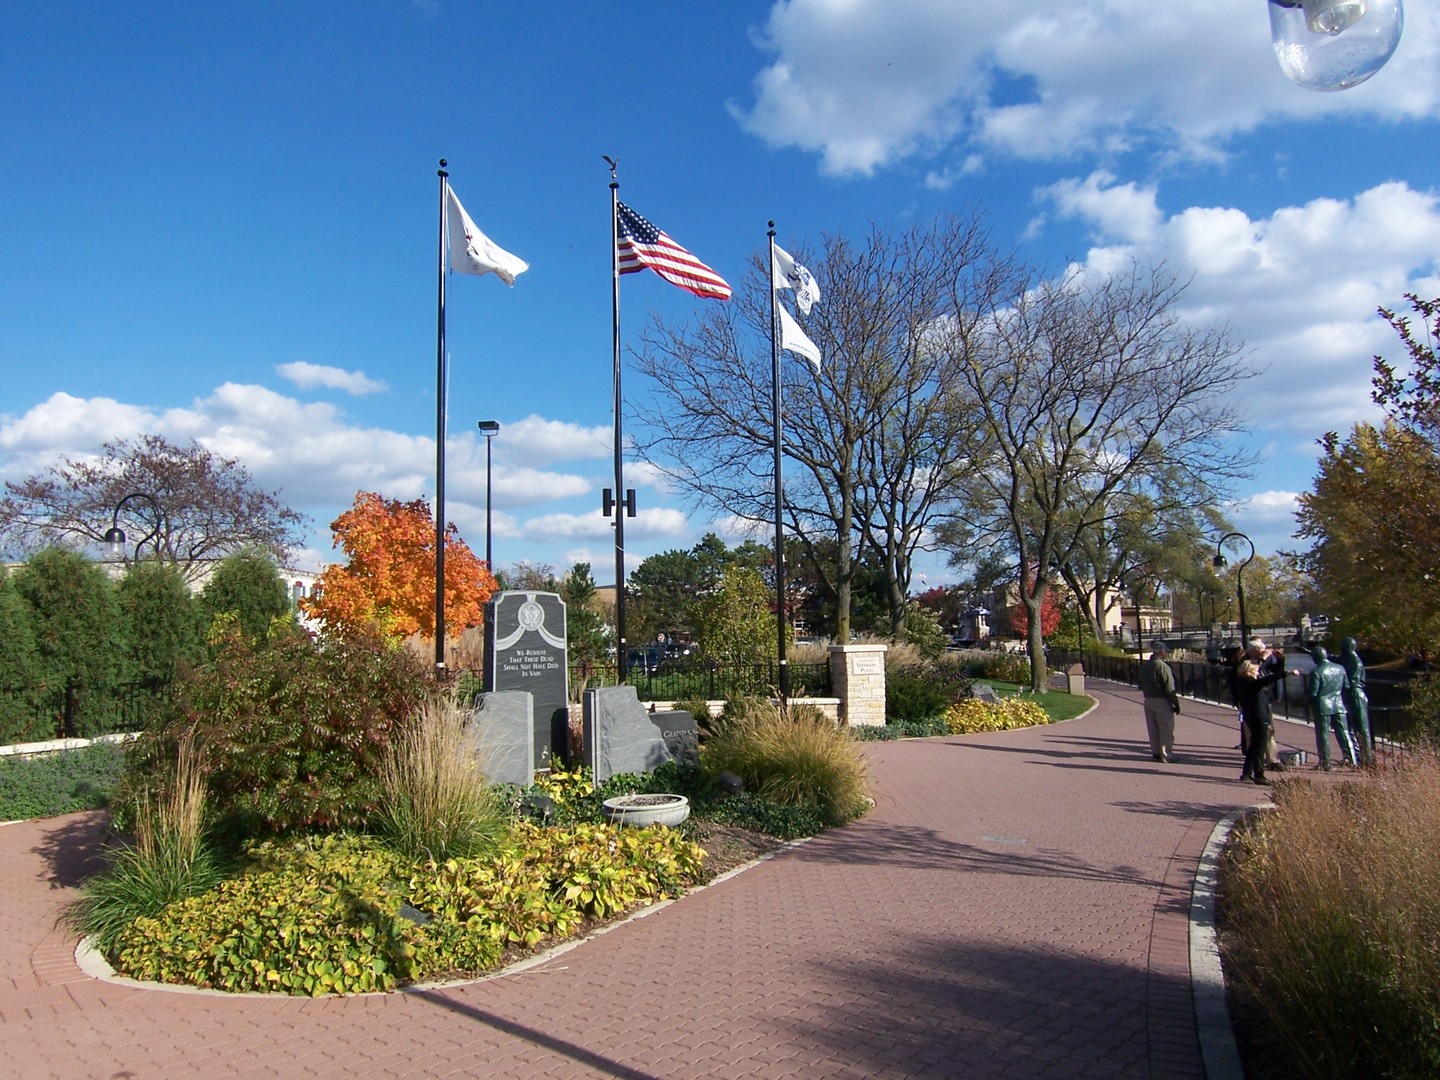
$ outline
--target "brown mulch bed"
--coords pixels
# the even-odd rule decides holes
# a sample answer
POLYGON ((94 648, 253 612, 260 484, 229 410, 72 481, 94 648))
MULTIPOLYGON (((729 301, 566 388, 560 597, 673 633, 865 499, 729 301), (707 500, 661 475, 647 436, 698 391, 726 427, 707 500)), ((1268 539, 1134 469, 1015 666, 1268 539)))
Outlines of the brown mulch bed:
POLYGON ((789 842, 766 834, 745 829, 706 821, 695 821, 689 827, 693 841, 705 850, 704 871, 705 882, 709 882, 731 870, 760 858, 785 846, 789 842))

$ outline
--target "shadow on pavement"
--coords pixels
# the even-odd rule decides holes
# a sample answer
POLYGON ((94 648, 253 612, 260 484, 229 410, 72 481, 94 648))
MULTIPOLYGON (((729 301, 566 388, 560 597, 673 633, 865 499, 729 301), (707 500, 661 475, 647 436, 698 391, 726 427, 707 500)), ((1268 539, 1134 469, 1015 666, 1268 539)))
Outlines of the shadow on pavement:
POLYGON ((109 830, 110 814, 105 811, 93 811, 48 820, 39 824, 44 830, 38 843, 30 850, 43 860, 48 870, 48 880, 54 888, 74 888, 79 886, 86 878, 104 868, 103 855, 109 830), (44 828, 53 822, 53 827, 44 828))
POLYGON ((444 991, 427 989, 406 992, 409 997, 425 1001, 546 1050, 578 1062, 598 1075, 626 1080, 661 1080, 657 1076, 631 1067, 534 1027, 519 1023, 490 1011, 472 1006, 456 1000, 444 991))
MULTIPOLYGON (((823 1022, 788 1023, 784 1030, 815 1045, 817 1057, 844 1061, 856 1075, 936 1078, 1038 1076, 1150 1078, 1153 1066, 1148 1039, 1148 998, 1155 995, 1189 995, 1189 982, 1147 971, 1143 957, 1135 963, 1080 954, 1087 942, 1070 949, 925 939, 922 908, 917 908, 917 930, 910 940, 889 954, 836 960, 822 966, 824 983, 836 987, 823 1022)), ((1195 1039, 1193 1028, 1178 1022, 1163 1034, 1173 1040, 1195 1039)))
POLYGON ((1024 838, 996 837, 994 848, 948 840, 934 829, 921 826, 891 824, 866 819, 837 830, 823 833, 783 857, 806 861, 892 866, 898 869, 987 872, 1012 876, 1068 879, 1131 884, 1157 888, 1162 884, 1131 866, 1093 866, 1076 859, 1040 853, 1025 846, 1024 838))

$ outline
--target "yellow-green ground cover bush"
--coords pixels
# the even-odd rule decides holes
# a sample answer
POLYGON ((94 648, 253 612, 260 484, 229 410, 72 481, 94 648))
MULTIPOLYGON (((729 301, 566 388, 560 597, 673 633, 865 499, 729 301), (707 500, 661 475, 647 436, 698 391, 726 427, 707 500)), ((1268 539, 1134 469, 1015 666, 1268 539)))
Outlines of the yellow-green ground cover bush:
POLYGON ((494 856, 417 862, 362 837, 342 836, 258 845, 251 853, 252 867, 208 892, 171 904, 156 916, 140 918, 118 935, 113 961, 118 973, 139 979, 239 991, 270 991, 306 995, 389 990, 411 982, 478 974, 497 967, 511 946, 535 948, 570 936, 592 919, 604 919, 698 883, 704 853, 672 828, 619 829, 601 824, 548 829, 520 823, 494 856))
POLYGON ((1001 731, 1050 723, 1050 717, 1041 706, 1021 696, 1009 696, 994 702, 971 699, 962 700, 949 707, 944 715, 950 734, 962 734, 1001 731))

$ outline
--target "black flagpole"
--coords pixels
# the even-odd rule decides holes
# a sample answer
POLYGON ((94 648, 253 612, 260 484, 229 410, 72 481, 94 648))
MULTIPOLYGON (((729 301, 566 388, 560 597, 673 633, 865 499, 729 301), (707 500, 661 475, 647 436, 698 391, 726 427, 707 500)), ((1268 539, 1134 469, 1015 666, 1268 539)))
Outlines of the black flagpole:
POLYGON ((445 668, 444 557, 445 553, 445 447, 446 401, 446 198, 448 176, 446 159, 440 159, 437 174, 440 180, 438 283, 436 470, 435 549, 435 667, 438 671, 445 668))
POLYGON ((614 444, 614 498, 605 502, 604 511, 614 513, 615 547, 615 598, 618 683, 625 684, 628 664, 625 619, 625 568, 624 519, 627 509, 633 513, 634 501, 624 488, 623 465, 620 322, 619 317, 618 197, 617 160, 606 156, 611 171, 612 271, 612 321, 614 444))
POLYGON ((782 703, 789 697, 789 679, 787 651, 784 555, 783 548, 783 520, 782 425, 780 345, 777 327, 778 313, 776 309, 779 302, 775 279, 775 222, 771 220, 768 231, 770 264, 769 275, 771 306, 772 382, 774 494, 774 545, 779 691, 782 703))

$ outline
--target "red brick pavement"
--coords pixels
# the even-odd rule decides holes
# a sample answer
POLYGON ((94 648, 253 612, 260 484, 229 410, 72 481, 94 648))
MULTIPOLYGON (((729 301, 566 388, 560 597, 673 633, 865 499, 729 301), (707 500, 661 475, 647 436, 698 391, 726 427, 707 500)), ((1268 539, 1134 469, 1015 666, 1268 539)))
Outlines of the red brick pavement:
MULTIPOLYGON (((35 1078, 297 1077, 301 1076, 569 1078, 1202 1077, 1185 952, 1190 886, 1205 838, 1225 812, 1264 798, 1264 791, 1236 781, 1240 764, 1232 711, 1188 702, 1180 721, 1175 764, 1150 761, 1139 704, 1128 688, 1092 684, 1100 707, 1080 720, 1044 729, 868 746, 879 804, 870 815, 528 968, 475 983, 396 994, 313 1001, 173 992, 90 979, 73 962, 74 940, 55 922, 100 839, 98 814, 0 827, 0 1029, 5 1034, 0 1076, 35 1078)), ((1305 747, 1307 728, 1282 729, 1281 740, 1305 747)))

